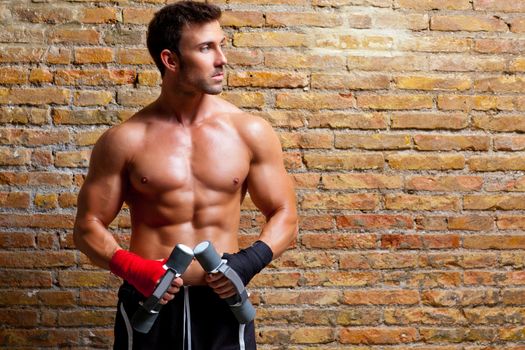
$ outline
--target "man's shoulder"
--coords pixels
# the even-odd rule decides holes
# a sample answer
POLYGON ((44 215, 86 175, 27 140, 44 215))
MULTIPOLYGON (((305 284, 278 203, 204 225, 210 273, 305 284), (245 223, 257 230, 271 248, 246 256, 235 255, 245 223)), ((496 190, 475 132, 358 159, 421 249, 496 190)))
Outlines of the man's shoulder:
POLYGON ((119 124, 114 126, 104 132, 98 140, 95 147, 104 151, 112 154, 116 153, 124 155, 135 148, 140 146, 144 136, 145 124, 141 122, 134 117, 133 117, 119 124))
POLYGON ((251 139, 258 136, 262 132, 266 132, 271 131, 271 126, 266 120, 260 117, 242 110, 231 103, 220 98, 216 100, 217 113, 215 115, 217 119, 229 122, 237 131, 241 137, 251 139))
POLYGON ((231 114, 231 119, 236 128, 241 136, 246 139, 256 141, 263 138, 269 134, 273 134, 273 130, 270 124, 263 118, 250 113, 240 111, 242 112, 235 114, 231 114))

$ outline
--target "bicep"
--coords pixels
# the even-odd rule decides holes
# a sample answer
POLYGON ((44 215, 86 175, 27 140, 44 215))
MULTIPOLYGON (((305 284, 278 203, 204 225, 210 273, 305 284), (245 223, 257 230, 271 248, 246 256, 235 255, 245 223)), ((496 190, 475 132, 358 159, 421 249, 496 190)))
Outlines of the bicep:
POLYGON ((122 206, 124 195, 124 164, 123 157, 110 146, 109 147, 106 140, 102 140, 94 148, 91 156, 89 170, 78 197, 78 205, 77 220, 96 220, 108 226, 118 213, 122 206))
POLYGON ((291 179, 287 173, 284 166, 281 147, 278 138, 268 125, 261 135, 265 138, 264 143, 258 142, 253 151, 253 158, 248 177, 248 191, 252 200, 265 216, 271 216, 275 211, 288 207, 295 207, 295 196, 291 179))

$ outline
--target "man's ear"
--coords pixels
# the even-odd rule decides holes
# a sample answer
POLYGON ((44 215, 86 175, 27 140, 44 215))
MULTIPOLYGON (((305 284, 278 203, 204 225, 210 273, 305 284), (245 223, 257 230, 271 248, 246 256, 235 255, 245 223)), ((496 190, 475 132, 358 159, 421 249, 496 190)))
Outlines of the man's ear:
POLYGON ((171 71, 174 72, 178 70, 180 66, 180 64, 178 56, 174 53, 167 49, 165 49, 161 51, 160 56, 163 63, 166 69, 171 71))

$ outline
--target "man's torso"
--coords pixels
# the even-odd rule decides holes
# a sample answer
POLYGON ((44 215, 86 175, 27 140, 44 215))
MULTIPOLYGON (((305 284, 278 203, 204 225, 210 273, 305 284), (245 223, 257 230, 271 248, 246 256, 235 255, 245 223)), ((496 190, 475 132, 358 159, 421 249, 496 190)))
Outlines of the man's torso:
MULTIPOLYGON (((246 190, 245 183, 250 167, 250 150, 242 138, 239 128, 243 127, 245 115, 238 113, 218 113, 190 126, 183 126, 176 122, 160 118, 147 113, 139 113, 121 126, 130 136, 130 146, 126 153, 128 161, 123 173, 124 199, 130 209, 132 229, 130 249, 146 258, 167 257, 176 244, 183 243, 192 248, 203 240, 212 240, 218 252, 234 252, 238 250, 237 237, 239 226, 240 206, 246 190)), ((183 277, 186 285, 204 284, 204 271, 194 261, 183 277)))

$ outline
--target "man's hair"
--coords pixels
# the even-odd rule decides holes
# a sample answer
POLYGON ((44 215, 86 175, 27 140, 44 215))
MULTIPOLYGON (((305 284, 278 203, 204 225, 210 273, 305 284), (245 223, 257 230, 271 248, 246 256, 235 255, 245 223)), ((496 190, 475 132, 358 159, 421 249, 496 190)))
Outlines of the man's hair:
POLYGON ((167 49, 176 54, 180 61, 181 55, 179 46, 183 28, 190 24, 202 24, 217 20, 221 17, 221 9, 216 5, 191 1, 182 1, 165 6, 157 12, 156 12, 148 27, 147 40, 147 46, 150 53, 162 76, 164 76, 165 68, 160 57, 162 50, 167 49))

